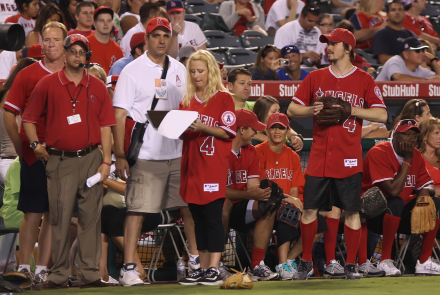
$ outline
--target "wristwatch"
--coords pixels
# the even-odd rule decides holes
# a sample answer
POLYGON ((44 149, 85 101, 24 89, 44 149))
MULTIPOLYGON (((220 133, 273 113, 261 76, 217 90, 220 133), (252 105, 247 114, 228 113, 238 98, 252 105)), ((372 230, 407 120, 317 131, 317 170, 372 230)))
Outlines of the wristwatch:
POLYGON ((30 143, 30 147, 32 150, 36 149, 36 148, 40 142, 38 141, 34 141, 30 143))

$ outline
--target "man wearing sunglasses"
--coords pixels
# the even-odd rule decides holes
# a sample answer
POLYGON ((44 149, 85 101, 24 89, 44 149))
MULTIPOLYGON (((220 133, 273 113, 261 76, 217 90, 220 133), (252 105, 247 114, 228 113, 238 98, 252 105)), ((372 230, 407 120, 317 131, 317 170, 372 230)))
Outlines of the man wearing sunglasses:
POLYGON ((382 70, 375 81, 440 81, 440 65, 438 62, 438 58, 427 52, 428 45, 423 45, 416 37, 411 37, 403 40, 403 49, 402 53, 391 58, 386 62, 382 70), (434 67, 435 72, 429 70, 420 66, 425 59, 428 59, 434 67))

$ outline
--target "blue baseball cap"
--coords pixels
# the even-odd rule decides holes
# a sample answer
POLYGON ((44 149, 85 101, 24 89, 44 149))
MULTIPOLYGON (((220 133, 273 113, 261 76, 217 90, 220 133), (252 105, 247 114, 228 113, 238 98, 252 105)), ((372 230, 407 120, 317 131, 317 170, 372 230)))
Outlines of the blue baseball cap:
POLYGON ((290 53, 296 53, 300 55, 300 51, 298 47, 295 45, 287 45, 281 49, 281 54, 283 59, 285 56, 286 55, 290 53))
POLYGON ((166 8, 167 14, 170 14, 175 11, 183 11, 184 9, 183 2, 180 0, 171 0, 166 3, 166 8))

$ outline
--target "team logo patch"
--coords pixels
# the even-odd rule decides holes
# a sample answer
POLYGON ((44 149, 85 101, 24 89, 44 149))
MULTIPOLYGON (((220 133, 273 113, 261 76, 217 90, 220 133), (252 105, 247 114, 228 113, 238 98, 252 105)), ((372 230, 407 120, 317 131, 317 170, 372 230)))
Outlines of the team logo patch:
POLYGON ((171 1, 171 7, 175 7, 176 5, 174 1, 171 1))
POLYGON ((177 87, 181 87, 182 85, 181 81, 178 75, 176 75, 176 85, 177 87))
POLYGON ((347 167, 356 167, 358 166, 357 159, 344 159, 344 166, 347 167))
POLYGON ((316 97, 322 97, 324 95, 324 91, 323 93, 320 87, 316 93, 315 92, 316 97))
POLYGON ((234 125, 236 120, 236 117, 234 113, 230 111, 227 111, 223 113, 221 117, 223 124, 229 127, 230 126, 234 125))
POLYGON ((378 86, 377 85, 374 89, 374 91, 377 97, 382 101, 383 101, 383 98, 380 90, 378 86))
POLYGON ((204 186, 204 191, 209 192, 214 192, 219 191, 219 184, 217 183, 205 183, 204 186))
POLYGON ((158 88, 156 88, 156 93, 158 97, 165 97, 166 95, 166 89, 158 88))
POLYGON ((164 25, 161 18, 157 18, 157 25, 164 25))

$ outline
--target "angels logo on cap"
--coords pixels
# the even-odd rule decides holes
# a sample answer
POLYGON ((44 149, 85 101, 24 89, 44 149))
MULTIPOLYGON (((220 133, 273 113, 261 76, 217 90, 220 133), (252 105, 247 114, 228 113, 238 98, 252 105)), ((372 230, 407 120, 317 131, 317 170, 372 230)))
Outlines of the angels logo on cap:
POLYGON ((274 121, 275 120, 276 121, 280 121, 279 116, 280 115, 275 115, 274 121))
POLYGON ((171 1, 171 5, 170 3, 171 7, 175 7, 176 5, 174 1, 171 1))
POLYGON ((157 25, 164 25, 161 18, 157 18, 157 25))
POLYGON ((223 113, 221 117, 223 124, 227 126, 231 126, 235 124, 236 118, 235 114, 234 113, 230 111, 227 111, 223 113))

